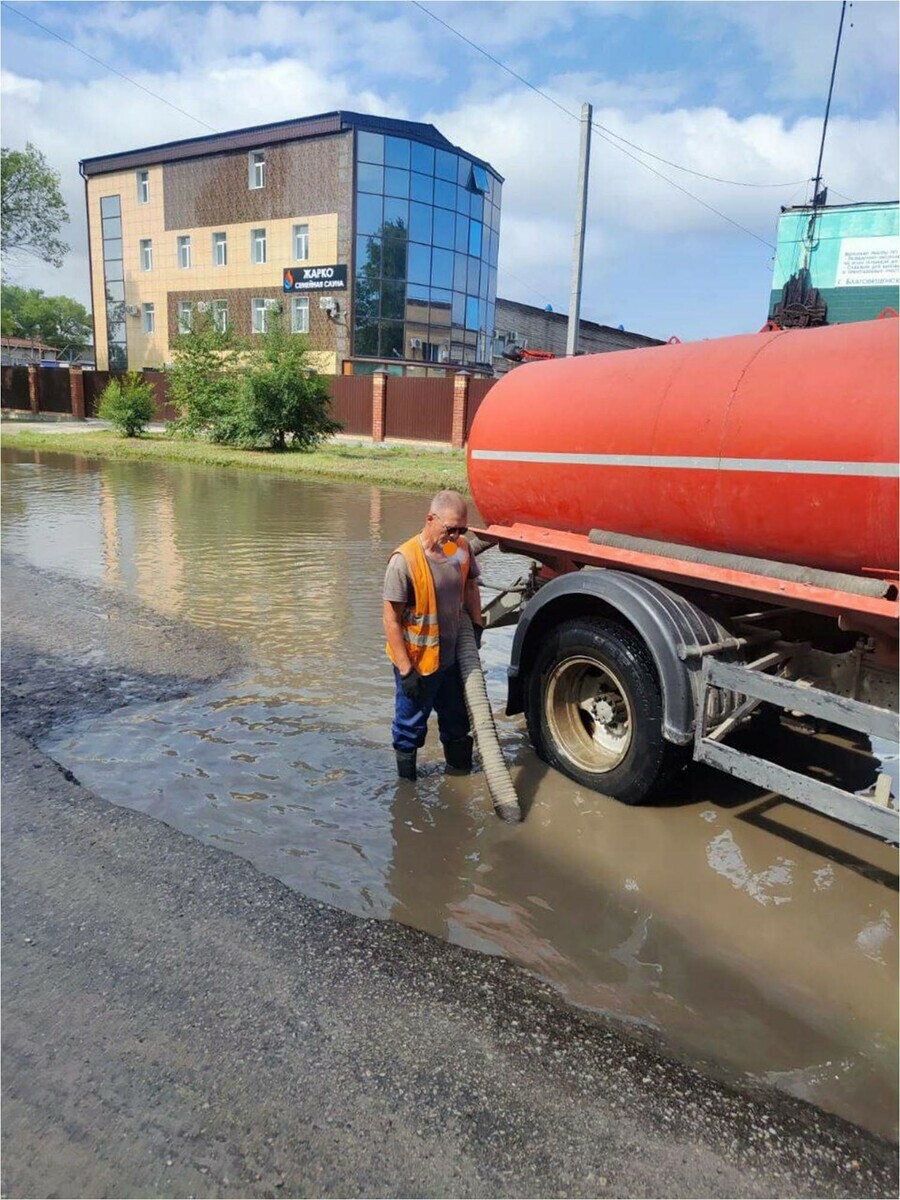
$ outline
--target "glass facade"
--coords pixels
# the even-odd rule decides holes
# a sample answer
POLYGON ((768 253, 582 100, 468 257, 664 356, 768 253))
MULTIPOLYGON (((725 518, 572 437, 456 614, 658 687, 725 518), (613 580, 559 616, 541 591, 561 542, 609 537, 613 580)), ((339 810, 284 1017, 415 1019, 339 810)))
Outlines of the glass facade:
POLYGON ((357 183, 356 210, 354 356, 450 365, 490 363, 495 314, 501 192, 501 182, 490 170, 466 157, 419 141, 359 130, 356 134, 357 183))
POLYGON ((108 364, 110 370, 127 369, 127 352, 124 268, 122 245, 122 228, 120 195, 101 197, 101 210, 103 259, 106 301, 108 364))

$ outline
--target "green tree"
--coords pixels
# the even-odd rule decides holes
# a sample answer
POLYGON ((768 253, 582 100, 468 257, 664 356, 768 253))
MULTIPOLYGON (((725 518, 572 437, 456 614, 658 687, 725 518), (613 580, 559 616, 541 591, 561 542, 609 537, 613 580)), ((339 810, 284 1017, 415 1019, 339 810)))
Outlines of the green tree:
POLYGON ((266 334, 256 340, 244 363, 236 405, 224 411, 213 433, 214 440, 241 446, 282 451, 289 447, 302 450, 311 450, 343 427, 329 417, 330 397, 327 383, 310 365, 307 339, 301 335, 290 333, 283 310, 279 308, 268 311, 266 334))
POLYGON ((70 247, 60 237, 60 228, 70 220, 61 192, 59 173, 51 168, 42 154, 30 142, 24 150, 0 149, 0 222, 5 264, 24 254, 34 256, 58 268, 70 247))
POLYGON ((169 386, 169 400, 179 411, 179 419, 172 423, 171 431, 178 436, 191 437, 215 430, 236 404, 240 378, 239 347, 230 330, 218 328, 212 312, 192 309, 187 329, 175 339, 172 346, 172 363, 166 370, 169 386))
POLYGON ((4 335, 30 338, 60 349, 84 350, 91 343, 92 327, 90 313, 77 301, 65 296, 47 296, 39 289, 26 289, 13 285, 3 284, 0 288, 0 305, 2 309, 2 331, 4 335))
POLYGON ((155 415, 155 395, 153 387, 136 372, 130 372, 122 379, 112 379, 102 393, 98 410, 100 418, 111 422, 117 430, 127 437, 139 436, 155 415))
POLYGON ((385 334, 385 344, 379 347, 379 317, 403 321, 405 310, 408 230, 402 219, 382 223, 377 237, 373 236, 368 239, 365 262, 357 270, 355 304, 355 335, 354 348, 357 355, 390 354, 389 335, 385 334))

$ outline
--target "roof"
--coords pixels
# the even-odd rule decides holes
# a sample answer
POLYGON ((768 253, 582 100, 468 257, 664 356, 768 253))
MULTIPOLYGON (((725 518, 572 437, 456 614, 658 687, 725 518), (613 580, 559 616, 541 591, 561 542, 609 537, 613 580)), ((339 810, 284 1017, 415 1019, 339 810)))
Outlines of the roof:
POLYGON ((780 210, 782 214, 800 212, 811 212, 814 208, 819 212, 826 212, 864 208, 881 208, 896 207, 900 201, 886 201, 850 202, 844 204, 822 205, 815 206, 810 204, 791 206, 781 206, 780 210))
MULTIPOLYGON (((543 317, 556 324, 568 323, 568 314, 498 297, 496 303, 498 311, 501 305, 508 309, 515 309, 523 315, 543 317)), ((626 330, 597 323, 581 318, 579 324, 580 328, 592 331, 626 336, 643 340, 649 345, 660 345, 664 344, 660 339, 626 330)))
POLYGON ((12 348, 25 348, 43 351, 47 350, 51 351, 55 354, 59 353, 59 348, 42 342, 36 339, 11 336, 1 336, 0 343, 3 347, 12 348))
POLYGON ((80 171, 85 177, 207 156, 255 149, 303 139, 337 134, 355 129, 362 129, 391 136, 411 138, 439 148, 460 153, 489 170, 503 183, 503 178, 489 163, 454 145, 431 124, 422 123, 345 111, 327 113, 217 133, 80 160, 80 171))

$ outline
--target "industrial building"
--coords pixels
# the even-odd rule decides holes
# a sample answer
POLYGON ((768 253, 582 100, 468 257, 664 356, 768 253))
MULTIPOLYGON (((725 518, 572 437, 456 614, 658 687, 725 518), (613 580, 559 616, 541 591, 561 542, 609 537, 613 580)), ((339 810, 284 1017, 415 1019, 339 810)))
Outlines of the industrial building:
POLYGON ((80 165, 86 188, 96 358, 99 369, 161 367, 171 360, 173 342, 201 310, 242 337, 262 333, 273 305, 281 306, 293 332, 308 334, 314 363, 327 373, 370 373, 379 367, 401 373, 437 375, 463 367, 477 374, 490 374, 495 308, 502 178, 490 164, 452 144, 434 126, 348 112, 335 112, 86 159, 80 165))
POLYGON ((779 220, 772 290, 770 296, 769 317, 783 327, 802 327, 874 319, 887 308, 897 309, 900 298, 900 206, 894 201, 835 205, 818 204, 783 208, 779 220))
MULTIPOLYGON (((495 375, 503 375, 518 364, 549 357, 564 357, 566 353, 568 318, 566 314, 498 297, 496 304, 496 324, 494 332, 493 367, 495 375)), ((590 354, 664 344, 660 340, 644 335, 582 319, 579 323, 578 353, 590 354)))

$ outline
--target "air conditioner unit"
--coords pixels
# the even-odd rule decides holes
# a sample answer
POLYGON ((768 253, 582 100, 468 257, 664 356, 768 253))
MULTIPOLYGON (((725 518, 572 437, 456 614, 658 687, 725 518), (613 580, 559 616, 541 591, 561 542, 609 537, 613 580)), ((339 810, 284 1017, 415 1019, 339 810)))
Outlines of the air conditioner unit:
POLYGON ((339 311, 339 303, 337 299, 328 295, 324 295, 319 298, 319 309, 332 313, 339 311))
POLYGON ((422 348, 422 340, 417 337, 413 337, 409 339, 409 344, 410 348, 414 350, 418 350, 422 348))
POLYGON ((134 317, 138 317, 140 314, 140 310, 138 306, 134 305, 126 305, 125 311, 128 316, 134 317))
POLYGON ((211 306, 210 301, 197 301, 197 308, 198 312, 206 312, 210 310, 211 306))

